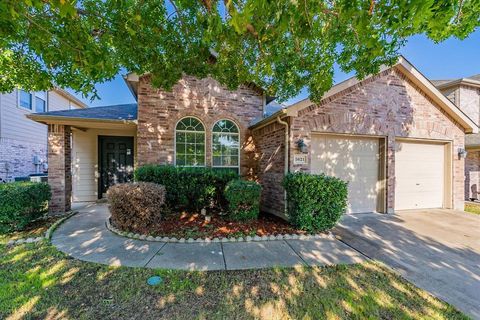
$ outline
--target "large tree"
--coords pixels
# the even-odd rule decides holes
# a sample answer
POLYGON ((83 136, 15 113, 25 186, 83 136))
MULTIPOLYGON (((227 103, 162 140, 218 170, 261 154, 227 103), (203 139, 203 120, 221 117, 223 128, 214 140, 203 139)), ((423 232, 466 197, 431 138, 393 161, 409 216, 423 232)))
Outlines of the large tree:
POLYGON ((0 5, 0 91, 9 91, 17 87, 33 90, 44 90, 52 86, 69 87, 95 98, 95 83, 109 80, 123 69, 141 74, 150 72, 155 86, 167 89, 177 82, 183 73, 201 77, 210 75, 232 89, 245 82, 254 82, 282 99, 296 95, 303 87, 307 87, 313 99, 318 99, 332 84, 334 62, 347 72, 355 71, 360 78, 377 71, 381 65, 394 63, 407 38, 416 34, 424 34, 433 41, 440 42, 450 37, 465 38, 480 25, 480 0, 206 0, 1 0, 0 5))

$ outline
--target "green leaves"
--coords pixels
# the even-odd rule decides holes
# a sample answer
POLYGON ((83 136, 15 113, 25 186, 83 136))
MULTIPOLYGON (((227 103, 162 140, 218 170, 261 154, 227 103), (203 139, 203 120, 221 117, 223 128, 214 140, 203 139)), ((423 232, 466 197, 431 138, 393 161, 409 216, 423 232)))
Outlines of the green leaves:
POLYGON ((122 69, 142 74, 150 71, 154 85, 169 89, 185 74, 199 77, 212 76, 228 87, 233 89, 246 82, 254 82, 282 100, 294 96, 304 87, 308 87, 313 99, 318 100, 332 85, 333 67, 336 62, 345 72, 355 71, 360 78, 378 71, 382 64, 393 65, 407 37, 417 34, 424 34, 437 43, 452 36, 464 39, 480 25, 480 0, 375 0, 350 0, 324 1, 320 0, 296 1, 233 0, 229 1, 201 0, 77 0, 2 0, 0 4, 0 91, 9 91, 18 86, 33 90, 45 90, 54 85, 69 87, 95 98, 95 84, 111 79, 122 69), (218 54, 212 59, 212 49, 218 54))
POLYGON ((334 227, 346 211, 348 194, 347 183, 337 178, 324 175, 324 174, 317 175, 299 172, 295 173, 289 173, 282 182, 287 194, 288 215, 290 223, 300 229, 311 232, 328 230, 334 227))
POLYGON ((247 221, 253 219, 257 219, 260 211, 261 186, 257 183, 253 181, 248 181, 240 179, 229 181, 225 188, 224 195, 228 203, 229 212, 229 216, 231 220, 247 221))
POLYGON ((32 221, 41 217, 46 213, 47 205, 51 197, 51 193, 50 186, 46 183, 22 182, 16 182, 12 183, 0 184, 0 233, 22 230, 26 226, 32 221))

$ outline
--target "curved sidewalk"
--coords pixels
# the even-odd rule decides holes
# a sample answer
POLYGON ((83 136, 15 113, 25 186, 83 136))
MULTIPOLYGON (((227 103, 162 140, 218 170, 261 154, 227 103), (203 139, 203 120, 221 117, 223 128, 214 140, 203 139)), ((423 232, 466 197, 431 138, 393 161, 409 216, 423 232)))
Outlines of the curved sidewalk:
POLYGON ((250 242, 209 243, 175 243, 151 242, 127 238, 116 235, 106 228, 105 222, 109 214, 106 204, 87 204, 78 208, 79 213, 64 222, 54 233, 52 237, 52 243, 61 251, 77 259, 104 264, 118 266, 176 269, 183 270, 233 270, 267 268, 276 266, 289 267, 300 265, 317 266, 335 264, 347 264, 361 262, 365 259, 362 255, 338 240, 328 237, 319 239, 299 240, 285 240, 250 242))

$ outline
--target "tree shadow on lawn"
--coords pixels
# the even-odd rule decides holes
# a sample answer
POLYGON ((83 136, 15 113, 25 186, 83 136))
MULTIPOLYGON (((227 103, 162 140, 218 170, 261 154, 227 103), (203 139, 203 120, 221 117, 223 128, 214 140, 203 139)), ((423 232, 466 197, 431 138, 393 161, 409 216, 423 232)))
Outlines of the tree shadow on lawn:
POLYGON ((66 318, 105 319, 252 319, 304 318, 319 319, 354 318, 414 318, 465 319, 463 315, 451 307, 410 284, 381 265, 373 262, 348 266, 344 265, 318 268, 305 267, 244 271, 194 272, 117 267, 111 267, 71 259, 46 242, 9 247, 0 247, 0 318, 11 319, 35 318, 62 319, 66 318), (157 287, 147 286, 146 281, 151 275, 160 275, 165 281, 157 287))

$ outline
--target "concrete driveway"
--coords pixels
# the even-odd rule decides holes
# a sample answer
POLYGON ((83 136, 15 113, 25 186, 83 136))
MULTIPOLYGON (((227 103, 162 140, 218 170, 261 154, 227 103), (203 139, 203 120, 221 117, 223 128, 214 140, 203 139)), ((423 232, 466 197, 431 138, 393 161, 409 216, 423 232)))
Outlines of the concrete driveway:
POLYGON ((434 210, 423 210, 401 211, 393 215, 369 214, 346 215, 334 232, 339 239, 369 257, 383 262, 395 269, 408 280, 461 310, 473 318, 480 319, 480 215, 476 215, 457 211, 432 209, 434 210))

